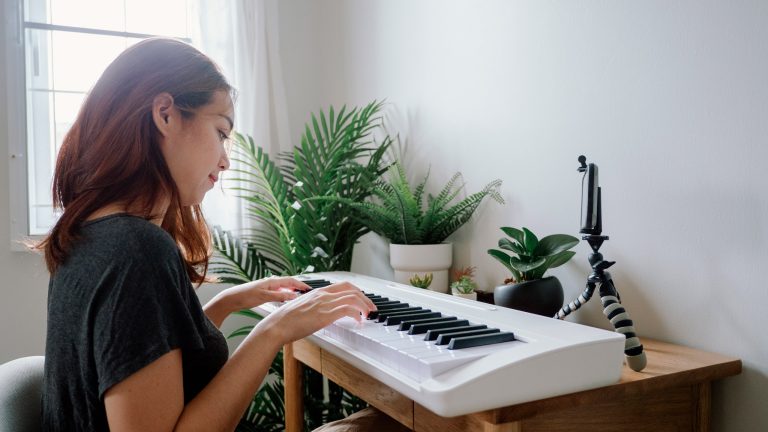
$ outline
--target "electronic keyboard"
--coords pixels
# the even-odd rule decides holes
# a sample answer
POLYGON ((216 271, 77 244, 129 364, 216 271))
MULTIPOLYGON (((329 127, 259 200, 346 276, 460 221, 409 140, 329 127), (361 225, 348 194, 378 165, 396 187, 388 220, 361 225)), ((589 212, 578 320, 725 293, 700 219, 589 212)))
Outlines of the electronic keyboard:
MULTIPOLYGON (((314 343, 439 415, 449 417, 527 402, 613 384, 619 380, 623 364, 625 336, 617 333, 457 297, 348 272, 328 272, 296 276, 314 289, 345 280, 360 288, 377 306, 377 310, 361 322, 345 317, 308 337, 314 343)), ((281 303, 267 303, 254 309, 264 315, 280 307, 281 303)))

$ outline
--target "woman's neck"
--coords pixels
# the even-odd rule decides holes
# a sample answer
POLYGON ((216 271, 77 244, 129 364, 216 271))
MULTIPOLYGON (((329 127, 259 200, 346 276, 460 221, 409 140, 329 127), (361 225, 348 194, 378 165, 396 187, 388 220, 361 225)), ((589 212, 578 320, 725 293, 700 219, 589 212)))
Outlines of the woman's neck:
MULTIPOLYGON (((123 203, 111 203, 97 210, 87 217, 86 220, 92 220, 114 214, 125 213, 143 217, 144 215, 142 211, 135 206, 129 208, 123 203)), ((152 215, 156 215, 149 221, 152 223, 161 226, 163 220, 166 212, 169 206, 168 200, 163 200, 163 202, 156 204, 153 209, 152 215)))

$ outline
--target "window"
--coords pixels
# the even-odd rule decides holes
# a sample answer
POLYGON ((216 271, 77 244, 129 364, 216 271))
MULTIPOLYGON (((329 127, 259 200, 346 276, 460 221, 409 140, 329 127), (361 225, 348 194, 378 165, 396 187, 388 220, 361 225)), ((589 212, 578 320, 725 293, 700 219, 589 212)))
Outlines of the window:
POLYGON ((189 40, 190 34, 191 0, 17 0, 6 2, 6 21, 15 25, 16 37, 7 41, 8 105, 9 127, 12 242, 23 237, 45 234, 55 222, 57 216, 53 211, 51 196, 52 175, 58 150, 65 135, 75 118, 85 96, 109 63, 127 47, 147 37, 166 36, 189 40))

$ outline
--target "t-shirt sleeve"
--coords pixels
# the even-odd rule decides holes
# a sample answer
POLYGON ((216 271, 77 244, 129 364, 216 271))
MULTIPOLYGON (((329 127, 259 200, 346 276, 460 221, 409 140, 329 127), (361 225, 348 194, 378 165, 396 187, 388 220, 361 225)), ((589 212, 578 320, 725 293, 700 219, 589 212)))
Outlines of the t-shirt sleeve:
POLYGON ((93 324, 94 357, 99 383, 98 389, 100 399, 108 389, 174 349, 202 349, 204 345, 200 332, 190 308, 190 287, 178 256, 160 256, 146 252, 134 254, 106 269, 97 294, 100 298, 96 301, 101 307, 94 307, 93 324))

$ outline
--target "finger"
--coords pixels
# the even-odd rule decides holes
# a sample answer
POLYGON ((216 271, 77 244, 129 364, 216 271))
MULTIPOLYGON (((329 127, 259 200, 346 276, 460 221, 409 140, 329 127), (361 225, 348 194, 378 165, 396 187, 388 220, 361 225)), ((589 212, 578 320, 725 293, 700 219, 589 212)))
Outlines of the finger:
POLYGON ((264 294, 268 297, 267 301, 273 301, 282 302, 292 300, 297 298, 299 294, 297 292, 290 290, 280 290, 276 291, 269 291, 264 294))
POLYGON ((352 284, 348 284, 348 289, 339 291, 339 293, 345 293, 349 294, 354 295, 367 305, 367 307, 370 311, 377 310, 377 308, 373 302, 365 295, 361 289, 356 286, 352 284))
POLYGON ((336 296, 327 302, 329 306, 336 308, 340 305, 347 305, 355 307, 359 312, 359 314, 366 317, 371 311, 376 310, 375 305, 366 301, 358 296, 353 294, 336 294, 336 296))
POLYGON ((349 282, 341 282, 319 289, 327 292, 340 293, 353 293, 360 296, 364 301, 368 303, 370 307, 376 308, 371 300, 366 296, 360 288, 353 284, 349 282))
POLYGON ((298 290, 304 292, 308 291, 312 288, 305 283, 299 280, 292 277, 283 277, 279 278, 276 278, 270 282, 268 289, 273 291, 285 288, 291 290, 298 290))
POLYGON ((341 318, 345 317, 349 317, 361 322, 363 318, 359 309, 353 305, 344 304, 335 307, 330 310, 330 316, 333 322, 341 318))
POLYGON ((285 291, 280 293, 279 294, 279 295, 282 299, 282 301, 287 301, 292 300, 297 298, 299 294, 297 292, 293 291, 285 291))
POLYGON ((362 292, 362 290, 353 284, 349 282, 340 282, 318 289, 322 290, 335 293, 345 291, 351 291, 362 292))

